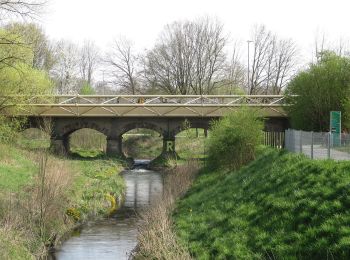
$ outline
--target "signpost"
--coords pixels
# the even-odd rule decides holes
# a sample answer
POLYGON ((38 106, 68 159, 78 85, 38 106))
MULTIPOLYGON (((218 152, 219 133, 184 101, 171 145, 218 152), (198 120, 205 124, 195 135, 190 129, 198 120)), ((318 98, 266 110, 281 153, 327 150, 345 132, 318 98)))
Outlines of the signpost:
POLYGON ((332 138, 332 146, 340 146, 341 142, 341 111, 331 111, 330 114, 330 131, 332 138))

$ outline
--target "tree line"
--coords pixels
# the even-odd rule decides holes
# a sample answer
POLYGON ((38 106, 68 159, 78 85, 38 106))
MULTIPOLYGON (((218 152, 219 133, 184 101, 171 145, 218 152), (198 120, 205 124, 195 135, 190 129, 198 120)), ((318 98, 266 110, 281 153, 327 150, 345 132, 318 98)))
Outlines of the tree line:
POLYGON ((249 78, 241 44, 231 42, 224 29, 224 24, 217 19, 206 17, 185 21, 178 21, 165 25, 153 47, 141 52, 136 51, 133 42, 123 37, 115 39, 110 49, 102 52, 92 40, 87 40, 81 45, 65 40, 56 41, 50 40, 41 26, 27 19, 38 14, 39 10, 46 3, 33 1, 0 0, 0 12, 8 17, 18 16, 15 22, 5 20, 1 28, 0 61, 0 67, 12 66, 14 62, 23 62, 32 68, 43 72, 47 74, 52 83, 52 92, 58 94, 89 94, 93 93, 106 94, 150 94, 154 93, 173 94, 233 94, 237 93, 258 94, 280 94, 295 71, 297 52, 296 44, 290 39, 281 39, 262 25, 255 27, 252 34, 251 66, 249 78), (24 52, 31 54, 30 61, 22 58, 24 52))
MULTIPOLYGON (((248 46, 232 40, 225 32, 224 25, 220 20, 209 17, 202 17, 192 20, 178 21, 165 25, 152 48, 141 51, 137 51, 133 42, 123 37, 116 38, 109 50, 101 51, 93 41, 86 41, 81 45, 65 40, 56 41, 50 40, 42 27, 33 22, 45 8, 45 0, 0 0, 0 96, 12 94, 177 94, 185 95, 190 94, 285 94, 290 97, 289 101, 291 105, 288 109, 293 127, 306 130, 328 130, 329 110, 339 110, 343 112, 345 126, 350 125, 348 109, 350 104, 349 55, 345 44, 341 42, 335 47, 327 43, 324 37, 315 40, 314 59, 308 64, 301 68, 298 63, 299 53, 296 43, 291 39, 281 38, 263 25, 254 26, 248 46), (244 58, 247 46, 250 56, 244 58), (98 76, 103 70, 103 77, 98 76), (292 99, 291 95, 299 95, 292 99)), ((5 100, 0 98, 0 111, 6 107, 5 100)), ((2 124, 0 128, 4 128, 7 124, 2 124)))

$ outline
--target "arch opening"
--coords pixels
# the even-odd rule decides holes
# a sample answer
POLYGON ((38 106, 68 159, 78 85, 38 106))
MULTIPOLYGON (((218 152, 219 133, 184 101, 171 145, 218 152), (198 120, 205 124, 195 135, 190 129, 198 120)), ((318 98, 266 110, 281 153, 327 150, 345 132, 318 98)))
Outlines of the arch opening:
POLYGON ((31 128, 27 128, 20 132, 17 140, 17 144, 22 147, 33 150, 42 149, 46 149, 50 147, 50 136, 48 133, 41 129, 33 127, 29 127, 31 128))
POLYGON ((94 129, 86 128, 82 128, 71 132, 68 136, 68 145, 67 150, 70 154, 75 155, 82 157, 91 158, 101 156, 105 154, 107 145, 107 139, 106 135, 94 129))
POLYGON ((140 159, 151 160, 156 158, 162 153, 163 143, 162 135, 157 131, 147 128, 136 128, 125 132, 122 136, 122 149, 123 153, 126 157, 130 157, 134 159, 140 159))
POLYGON ((206 155, 206 149, 205 145, 206 139, 209 135, 209 131, 205 128, 197 128, 190 126, 182 130, 178 131, 175 137, 176 147, 176 151, 179 157, 183 159, 204 159, 206 155))

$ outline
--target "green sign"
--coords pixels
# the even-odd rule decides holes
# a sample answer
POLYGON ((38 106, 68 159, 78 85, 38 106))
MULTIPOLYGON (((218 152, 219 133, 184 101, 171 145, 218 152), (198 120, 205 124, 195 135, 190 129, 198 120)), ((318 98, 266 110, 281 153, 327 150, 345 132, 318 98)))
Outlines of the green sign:
POLYGON ((341 111, 331 111, 330 114, 330 131, 332 135, 333 146, 339 146, 341 143, 341 111))

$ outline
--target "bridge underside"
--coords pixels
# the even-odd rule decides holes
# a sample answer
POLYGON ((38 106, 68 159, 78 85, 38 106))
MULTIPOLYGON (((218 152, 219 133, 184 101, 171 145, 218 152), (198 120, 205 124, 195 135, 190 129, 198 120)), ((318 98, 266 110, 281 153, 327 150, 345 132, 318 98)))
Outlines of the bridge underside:
MULTIPOLYGON (((48 120, 52 126, 51 133, 51 145, 54 152, 58 154, 65 154, 69 153, 69 135, 80 129, 87 128, 96 130, 104 134, 107 140, 107 147, 106 151, 109 156, 123 156, 122 147, 122 135, 130 130, 138 128, 144 128, 153 130, 159 133, 163 138, 163 149, 162 156, 168 156, 172 157, 176 155, 175 148, 175 136, 184 129, 185 123, 192 128, 199 128, 209 130, 211 121, 217 119, 217 117, 186 117, 173 117, 169 118, 163 117, 142 117, 138 118, 134 117, 74 117, 53 117, 44 119, 43 117, 29 117, 27 128, 32 127, 38 127, 44 123, 44 120, 48 120)), ((265 131, 284 131, 288 126, 288 119, 284 117, 273 117, 265 119, 265 131)))

